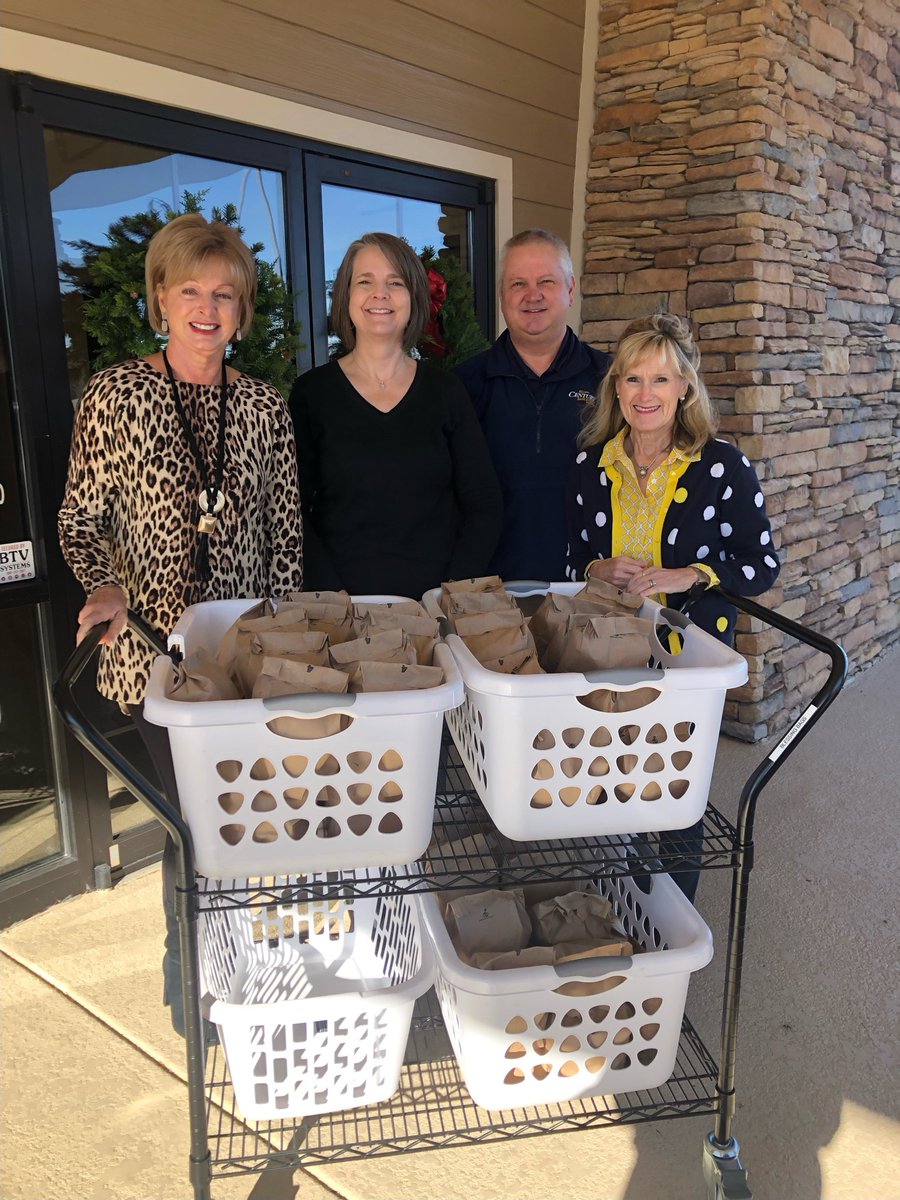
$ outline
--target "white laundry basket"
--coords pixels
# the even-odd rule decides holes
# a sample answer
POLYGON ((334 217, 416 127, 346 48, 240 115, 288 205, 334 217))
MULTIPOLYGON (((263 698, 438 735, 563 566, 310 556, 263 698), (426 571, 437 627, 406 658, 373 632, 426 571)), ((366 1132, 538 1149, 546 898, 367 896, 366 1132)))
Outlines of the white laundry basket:
MULTIPOLYGON (((152 666, 144 710, 147 721, 168 728, 182 811, 193 835, 196 869, 205 876, 228 877, 401 865, 418 859, 430 841, 444 711, 461 703, 464 689, 454 659, 445 646, 437 645, 434 662, 444 670, 444 684, 430 689, 365 694, 317 695, 191 703, 166 698, 165 687, 172 666, 163 655, 152 666), (309 736, 321 728, 320 718, 339 715, 350 719, 347 727, 326 736, 309 736)), ((186 654, 201 648, 213 654, 229 626, 256 600, 203 602, 188 609, 176 625, 169 644, 186 654)))
MULTIPOLYGON (((747 666, 743 657, 679 615, 645 599, 639 616, 653 620, 655 629, 675 625, 683 644, 679 654, 671 654, 656 637, 653 668, 511 676, 483 668, 456 634, 445 638, 465 682, 466 702, 446 717, 450 732, 482 802, 500 831, 514 840, 540 840, 686 828, 703 816, 708 796, 726 691, 747 681, 747 666), (629 711, 598 711, 590 703, 629 693, 642 705, 629 711)), ((440 617, 438 589, 424 597, 426 610, 440 617)), ((582 585, 553 583, 548 590, 571 597, 582 585)))
MULTIPOLYGON (((433 984, 434 962, 415 898, 392 896, 352 900, 310 900, 237 908, 224 897, 200 896, 199 937, 201 988, 212 999, 208 1018, 218 1026, 238 1107, 246 1118, 265 1120, 316 1114, 376 1103, 390 1097, 398 1086, 414 1003, 433 984), (204 904, 218 905, 204 912, 204 904)), ((266 880, 269 890, 326 879, 316 875, 266 880)), ((247 880, 205 882, 206 893, 228 886, 246 886, 247 880)))
POLYGON ((445 927, 437 897, 422 897, 422 910, 437 959, 436 987, 445 1024, 464 1079, 474 1101, 484 1108, 497 1109, 565 1102, 583 1097, 658 1087, 668 1079, 674 1068, 690 974, 708 964, 713 952, 711 932, 668 876, 653 876, 647 895, 632 877, 603 880, 597 888, 610 899, 628 936, 647 951, 630 957, 601 957, 562 964, 492 971, 476 969, 460 961, 445 927))

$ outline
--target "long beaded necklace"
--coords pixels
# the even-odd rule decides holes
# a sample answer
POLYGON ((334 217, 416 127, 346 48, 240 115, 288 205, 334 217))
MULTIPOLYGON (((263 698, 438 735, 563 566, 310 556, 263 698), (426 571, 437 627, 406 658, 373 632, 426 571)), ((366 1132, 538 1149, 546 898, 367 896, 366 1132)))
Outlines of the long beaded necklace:
POLYGON ((208 472, 206 462, 184 408, 174 374, 164 349, 163 360, 171 384, 176 411, 201 480, 202 488, 198 498, 199 518, 197 524, 198 538, 195 559, 195 570, 198 580, 205 582, 209 577, 209 537, 216 532, 219 514, 225 506, 225 496, 221 489, 224 472, 224 456, 227 398, 228 389, 226 364, 223 358, 220 388, 220 398, 215 462, 212 475, 208 472))

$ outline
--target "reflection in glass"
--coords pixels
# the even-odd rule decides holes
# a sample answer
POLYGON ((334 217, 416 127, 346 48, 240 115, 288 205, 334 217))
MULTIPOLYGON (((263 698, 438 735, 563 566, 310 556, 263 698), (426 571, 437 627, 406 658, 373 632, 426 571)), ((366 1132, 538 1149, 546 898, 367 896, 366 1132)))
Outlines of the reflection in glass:
MULTIPOLYGON (((203 213, 234 203, 247 243, 262 242, 261 258, 272 264, 280 277, 285 278, 285 235, 282 174, 276 172, 52 128, 46 128, 45 140, 57 262, 77 266, 82 262, 75 243, 82 240, 103 245, 111 223, 141 212, 179 209, 185 191, 204 194, 203 213)), ((76 401, 91 373, 91 345, 83 328, 81 295, 60 278, 72 399, 76 401)))
POLYGON ((322 184, 323 233, 326 289, 326 304, 330 308, 331 292, 337 271, 349 244, 366 232, 387 232, 405 238, 418 253, 428 245, 438 252, 444 249, 454 255, 467 271, 470 267, 469 211, 461 207, 330 184, 322 184))
POLYGON ((57 854, 62 848, 58 817, 46 698, 43 688, 41 651, 34 606, 0 609, 0 875, 57 854))

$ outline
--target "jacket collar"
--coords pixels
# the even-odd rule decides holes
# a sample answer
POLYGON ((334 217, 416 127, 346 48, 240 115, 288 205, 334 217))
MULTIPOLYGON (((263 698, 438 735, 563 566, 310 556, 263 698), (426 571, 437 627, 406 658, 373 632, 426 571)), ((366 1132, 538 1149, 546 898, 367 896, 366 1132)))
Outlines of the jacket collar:
POLYGON ((516 351, 508 330, 502 333, 487 354, 487 377, 510 377, 530 379, 538 379, 542 382, 555 382, 580 373, 591 366, 592 359, 587 346, 579 340, 571 328, 567 326, 565 334, 552 364, 542 376, 537 376, 516 351))

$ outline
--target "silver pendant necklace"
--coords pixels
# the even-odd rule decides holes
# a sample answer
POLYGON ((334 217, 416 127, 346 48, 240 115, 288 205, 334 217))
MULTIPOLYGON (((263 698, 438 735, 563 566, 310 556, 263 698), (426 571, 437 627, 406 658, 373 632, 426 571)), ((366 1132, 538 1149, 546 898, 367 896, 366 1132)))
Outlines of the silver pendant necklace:
POLYGON ((649 472, 654 468, 658 461, 662 461, 671 452, 672 446, 670 445, 667 449, 658 454, 645 465, 638 464, 636 458, 634 460, 637 471, 641 479, 645 479, 649 472))

